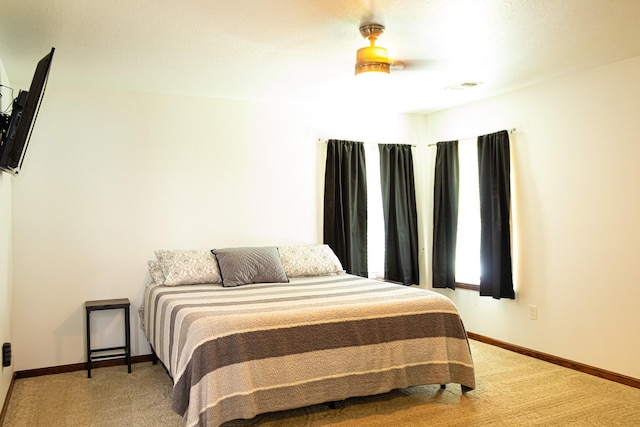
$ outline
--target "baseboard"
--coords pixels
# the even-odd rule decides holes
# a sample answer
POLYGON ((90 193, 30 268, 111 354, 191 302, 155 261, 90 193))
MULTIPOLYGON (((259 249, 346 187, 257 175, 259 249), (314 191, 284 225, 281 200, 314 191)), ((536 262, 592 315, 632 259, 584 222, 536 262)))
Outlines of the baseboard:
POLYGON ((2 408, 2 410, 0 413, 0 426, 4 426, 4 421, 8 408, 14 385, 15 377, 15 373, 14 373, 11 379, 9 387, 6 394, 2 408))
POLYGON ((491 338, 474 333, 468 331, 468 338, 495 346, 551 363, 581 372, 609 380, 636 388, 640 388, 640 379, 627 376, 570 360, 515 345, 491 338))
MULTIPOLYGON (((17 379, 47 375, 86 370, 86 363, 79 363, 52 367, 33 369, 20 371, 16 371, 14 375, 15 379, 17 379)), ((97 368, 121 365, 126 365, 126 359, 121 358, 117 359, 98 361, 92 363, 92 369, 97 368)), ((151 354, 147 355, 131 356, 131 363, 149 362, 153 360, 151 354)))

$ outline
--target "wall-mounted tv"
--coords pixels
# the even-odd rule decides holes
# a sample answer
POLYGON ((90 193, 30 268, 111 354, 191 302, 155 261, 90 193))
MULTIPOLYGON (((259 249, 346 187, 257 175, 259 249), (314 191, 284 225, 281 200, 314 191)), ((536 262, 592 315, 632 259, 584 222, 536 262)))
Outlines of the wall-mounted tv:
POLYGON ((50 67, 55 48, 52 48, 50 53, 39 61, 28 92, 20 90, 18 96, 12 101, 11 113, 0 113, 0 170, 15 175, 20 171, 38 112, 45 90, 50 67))

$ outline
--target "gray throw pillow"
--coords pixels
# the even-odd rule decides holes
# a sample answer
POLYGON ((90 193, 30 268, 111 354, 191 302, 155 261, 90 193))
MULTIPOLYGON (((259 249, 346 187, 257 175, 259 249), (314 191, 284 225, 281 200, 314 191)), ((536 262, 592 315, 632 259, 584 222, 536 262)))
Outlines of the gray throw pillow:
POLYGON ((285 273, 276 247, 242 247, 238 248, 212 249, 211 251, 217 259, 222 279, 223 286, 228 287, 232 287, 252 283, 288 283, 289 281, 285 273))

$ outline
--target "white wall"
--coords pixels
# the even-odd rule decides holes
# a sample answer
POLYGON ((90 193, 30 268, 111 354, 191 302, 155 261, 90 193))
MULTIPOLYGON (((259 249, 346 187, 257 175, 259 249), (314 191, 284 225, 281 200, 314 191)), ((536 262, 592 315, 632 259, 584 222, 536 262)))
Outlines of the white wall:
MULTIPOLYGON (((11 228, 12 218, 11 189, 12 178, 9 174, 0 173, 0 344, 7 342, 11 342, 11 323, 12 275, 12 235, 11 228)), ((14 371, 14 364, 8 367, 0 367, 1 371, 0 380, 0 402, 4 402, 14 371)), ((10 92, 0 89, 3 96, 0 102, 0 110, 4 111, 10 103, 10 92)), ((0 84, 9 86, 9 82, 3 65, 0 58, 0 84)))
MULTIPOLYGON (((517 296, 515 300, 494 300, 466 290, 442 291, 458 305, 469 331, 640 379, 640 341, 637 334, 640 321, 640 290, 637 267, 640 247, 640 193, 637 188, 640 178, 640 79, 640 57, 630 59, 571 75, 478 103, 430 115, 426 120, 429 142, 468 137, 514 127, 518 129, 512 136, 513 208, 515 283, 517 296), (528 305, 537 305, 539 320, 529 320, 528 305)), ((426 162, 432 171, 436 151, 434 147, 428 153, 426 162)), ((433 175, 429 173, 425 184, 432 195, 433 175)), ((426 229, 428 240, 432 230, 426 229)))
MULTIPOLYGON (((403 116, 387 116, 383 125, 353 111, 320 112, 292 106, 66 88, 57 87, 53 71, 22 171, 13 186, 14 248, 14 350, 16 371, 85 361, 83 303, 87 300, 128 297, 132 303, 132 337, 134 354, 149 354, 149 347, 139 327, 136 310, 140 305, 147 276, 146 263, 156 249, 205 248, 232 246, 310 243, 321 242, 322 179, 325 145, 318 143, 318 138, 374 139, 410 143, 418 122, 403 116)), ((91 338, 99 346, 121 343, 121 320, 114 312, 94 313, 101 333, 91 338)))

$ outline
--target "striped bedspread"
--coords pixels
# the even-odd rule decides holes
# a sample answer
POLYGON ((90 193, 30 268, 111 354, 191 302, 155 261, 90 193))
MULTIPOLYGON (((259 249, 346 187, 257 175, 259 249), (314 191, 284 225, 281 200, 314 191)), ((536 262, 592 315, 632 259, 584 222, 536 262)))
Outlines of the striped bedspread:
POLYGON ((188 425, 216 426, 233 419, 249 419, 261 413, 290 409, 357 396, 372 395, 415 385, 458 383, 470 389, 475 387, 474 369, 465 330, 456 308, 448 298, 431 291, 345 275, 290 279, 290 283, 264 283, 225 288, 220 285, 160 286, 153 284, 147 286, 144 299, 144 328, 148 340, 173 379, 172 408, 186 419, 188 425))

